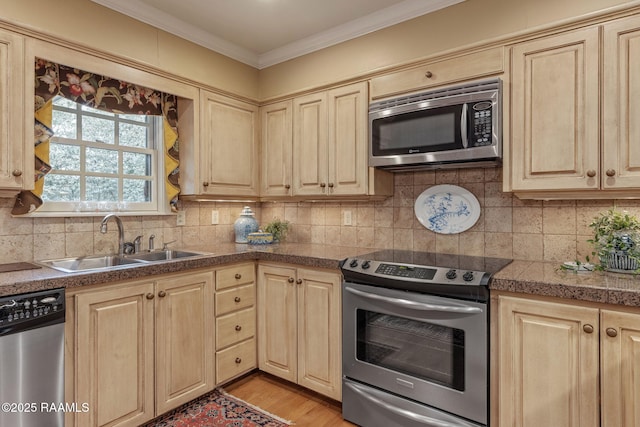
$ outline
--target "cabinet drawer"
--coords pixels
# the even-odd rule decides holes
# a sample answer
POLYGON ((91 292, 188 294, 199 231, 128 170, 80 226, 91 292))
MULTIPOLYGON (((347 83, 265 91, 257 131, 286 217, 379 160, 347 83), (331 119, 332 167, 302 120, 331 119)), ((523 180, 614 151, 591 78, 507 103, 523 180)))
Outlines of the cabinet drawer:
POLYGON ((246 263, 223 268, 216 270, 216 289, 218 290, 251 283, 255 282, 255 267, 253 263, 246 263))
POLYGON ((251 284, 237 287, 222 291, 216 293, 215 300, 215 310, 216 316, 224 315, 230 312, 246 308, 255 305, 255 284, 251 284))
POLYGON ((232 378, 247 372, 257 367, 256 358, 256 344, 255 337, 251 339, 216 353, 216 383, 220 384, 232 378))
POLYGON ((233 344, 251 337, 255 336, 256 326, 256 321, 255 308, 252 308, 233 313, 216 319, 216 349, 221 349, 233 344))
POLYGON ((405 70, 373 78, 370 82, 370 93, 372 99, 395 95, 419 90, 430 87, 473 79, 500 73, 504 71, 504 51, 502 46, 480 51, 456 57, 428 63, 405 70))

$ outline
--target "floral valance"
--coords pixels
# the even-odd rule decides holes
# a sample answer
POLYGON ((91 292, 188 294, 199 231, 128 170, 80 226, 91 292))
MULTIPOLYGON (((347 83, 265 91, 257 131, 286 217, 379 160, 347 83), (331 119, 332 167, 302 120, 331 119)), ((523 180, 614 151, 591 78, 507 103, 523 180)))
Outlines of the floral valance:
POLYGON ((41 197, 44 186, 44 178, 51 168, 49 164, 49 139, 54 135, 51 129, 52 117, 52 99, 57 95, 89 107, 115 113, 128 114, 161 115, 164 119, 165 185, 172 210, 177 210, 177 197, 179 193, 178 178, 179 172, 177 96, 124 81, 59 64, 40 58, 35 59, 35 189, 31 192, 22 191, 18 196, 12 213, 17 215, 35 211, 42 203, 41 197))

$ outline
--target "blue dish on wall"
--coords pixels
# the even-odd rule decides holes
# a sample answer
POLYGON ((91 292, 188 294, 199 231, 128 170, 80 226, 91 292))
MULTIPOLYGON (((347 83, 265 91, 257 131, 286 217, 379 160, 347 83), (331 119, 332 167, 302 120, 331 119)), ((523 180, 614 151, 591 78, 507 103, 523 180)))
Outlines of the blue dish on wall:
POLYGON ((461 187, 453 185, 436 185, 426 190, 420 194, 416 200, 414 209, 416 217, 423 226, 432 231, 443 234, 453 234, 460 233, 469 229, 476 223, 480 215, 480 205, 476 197, 469 191, 461 187))

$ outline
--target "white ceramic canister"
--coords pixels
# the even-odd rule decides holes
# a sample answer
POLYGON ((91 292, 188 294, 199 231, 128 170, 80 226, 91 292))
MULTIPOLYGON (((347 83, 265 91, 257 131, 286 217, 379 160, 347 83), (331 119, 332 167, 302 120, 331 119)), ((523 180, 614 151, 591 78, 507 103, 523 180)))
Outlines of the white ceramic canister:
POLYGON ((259 228, 258 223, 254 216, 254 213, 249 206, 245 206, 240 215, 238 219, 234 222, 235 240, 236 243, 248 243, 248 234, 251 233, 257 232, 259 228))

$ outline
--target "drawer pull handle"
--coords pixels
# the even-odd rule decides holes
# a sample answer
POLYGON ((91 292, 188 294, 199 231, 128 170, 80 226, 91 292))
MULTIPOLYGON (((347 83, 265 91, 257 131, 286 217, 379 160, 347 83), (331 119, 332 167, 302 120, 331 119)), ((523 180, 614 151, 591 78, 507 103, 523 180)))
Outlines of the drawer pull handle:
POLYGON ((614 177, 616 175, 616 171, 613 169, 609 169, 606 171, 606 175, 609 177, 614 177))
POLYGON ((596 171, 594 170, 588 170, 587 172, 587 176, 591 178, 595 177, 596 175, 596 171))
POLYGON ((162 298, 166 296, 166 292, 164 291, 160 291, 158 294, 158 296, 162 298))
POLYGON ((584 332, 589 334, 593 333, 594 329, 594 327, 593 326, 589 324, 585 324, 583 327, 584 332))
POLYGON ((238 364, 242 363, 242 359, 238 357, 235 359, 235 363, 238 364))
POLYGON ((240 325, 236 325, 235 328, 236 331, 240 331, 242 330, 242 326, 240 325))
POLYGON ((607 328, 606 330, 606 334, 610 337, 616 337, 617 335, 617 330, 614 328, 607 328))
POLYGON ((237 303, 241 302, 241 298, 237 296, 234 298, 235 303, 236 302, 237 303))
POLYGON ((430 78, 434 77, 433 76, 433 73, 430 71, 428 71, 425 73, 425 77, 430 78))
POLYGON ((152 293, 147 293, 146 295, 146 299, 150 300, 154 299, 154 296, 156 296, 152 293))
POLYGON ((294 283, 294 279, 295 278, 292 277, 288 278, 288 283, 294 283))
POLYGON ((242 278, 242 275, 240 273, 236 273, 234 277, 238 280, 242 278))

